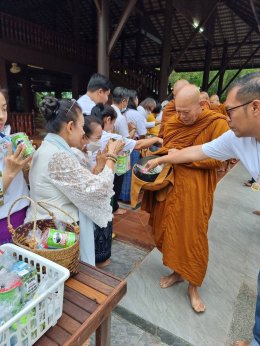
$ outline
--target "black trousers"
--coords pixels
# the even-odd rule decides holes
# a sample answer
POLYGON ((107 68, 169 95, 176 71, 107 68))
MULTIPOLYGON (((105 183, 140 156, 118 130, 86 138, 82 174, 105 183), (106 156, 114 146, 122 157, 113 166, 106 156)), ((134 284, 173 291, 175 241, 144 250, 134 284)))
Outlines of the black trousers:
POLYGON ((115 195, 113 197, 112 207, 113 209, 113 214, 119 207, 118 201, 120 194, 123 182, 124 174, 123 174, 119 176, 115 174, 114 181, 114 189, 115 195))

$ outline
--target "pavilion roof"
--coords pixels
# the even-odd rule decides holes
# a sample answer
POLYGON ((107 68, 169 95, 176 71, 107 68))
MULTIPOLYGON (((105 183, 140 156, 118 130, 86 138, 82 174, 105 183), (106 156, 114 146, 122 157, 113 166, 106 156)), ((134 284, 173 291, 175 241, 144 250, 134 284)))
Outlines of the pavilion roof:
MULTIPOLYGON (((223 63, 223 50, 228 60, 233 55, 226 68, 240 68, 244 63, 246 68, 255 67, 260 67, 260 44, 260 0, 219 0, 215 10, 192 41, 191 38, 196 26, 206 17, 216 1, 212 0, 167 0, 173 2, 172 25, 169 37, 171 36, 171 67, 178 71, 195 71, 204 69, 207 41, 212 45, 211 70, 219 69, 223 63), (189 47, 183 53, 183 49, 191 39, 189 47), (242 41, 243 45, 233 54, 242 41)), ((111 53, 111 58, 114 63, 130 64, 137 61, 143 66, 156 68, 160 66, 165 17, 165 0, 138 0, 136 5, 111 53), (137 43, 138 39, 141 47, 137 53, 137 43)), ((50 29, 67 34, 72 39, 77 25, 82 40, 88 45, 94 45, 97 41, 97 20, 95 0, 76 0, 72 1, 58 0, 0 0, 0 9, 4 12, 46 26, 50 29), (75 20, 75 7, 78 3, 78 19, 75 20)), ((115 30, 126 5, 128 1, 120 0, 110 0, 110 34, 115 30)))

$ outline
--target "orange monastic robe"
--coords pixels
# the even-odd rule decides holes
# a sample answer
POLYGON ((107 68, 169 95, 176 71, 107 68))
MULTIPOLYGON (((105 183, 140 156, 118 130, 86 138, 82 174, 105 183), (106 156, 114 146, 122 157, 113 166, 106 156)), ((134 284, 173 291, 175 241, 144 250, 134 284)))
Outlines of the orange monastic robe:
POLYGON ((205 110, 209 109, 214 111, 217 112, 218 112, 227 116, 226 108, 224 104, 216 105, 212 104, 208 105, 210 104, 206 101, 204 101, 202 105, 202 108, 205 110))
POLYGON ((176 113, 175 103, 174 99, 170 101, 169 102, 165 107, 163 111, 161 124, 159 134, 158 136, 162 138, 163 138, 165 125, 176 113))
MULTIPOLYGON (((151 213, 150 222, 153 228, 156 245, 163 254, 163 263, 194 285, 201 286, 206 273, 208 261, 208 241, 207 236, 208 222, 212 212, 213 202, 213 196, 217 181, 216 168, 221 167, 221 162, 213 159, 209 159, 189 164, 174 165, 175 181, 173 188, 167 196, 165 201, 159 202, 154 199, 151 213)), ((195 124, 189 126, 184 124, 180 121, 178 116, 175 116, 167 122, 164 133, 164 147, 157 152, 159 154, 166 154, 169 148, 173 148, 181 149, 193 145, 199 145, 210 141, 218 137, 229 129, 224 115, 210 110, 205 110, 199 116, 195 124)), ((145 207, 145 199, 141 207, 145 207)))

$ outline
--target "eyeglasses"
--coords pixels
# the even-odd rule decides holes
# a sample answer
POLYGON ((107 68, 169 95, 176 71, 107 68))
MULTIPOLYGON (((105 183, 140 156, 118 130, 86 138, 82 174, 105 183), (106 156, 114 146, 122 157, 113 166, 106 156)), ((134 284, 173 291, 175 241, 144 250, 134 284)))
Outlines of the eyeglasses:
POLYGON ((72 103, 72 104, 68 110, 67 109, 66 115, 70 112, 74 105, 75 105, 76 101, 75 99, 71 99, 72 103))
POLYGON ((228 113, 229 118, 231 118, 231 111, 240 107, 246 106, 246 105, 250 104, 253 100, 250 101, 245 103, 228 109, 226 109, 227 115, 228 113))

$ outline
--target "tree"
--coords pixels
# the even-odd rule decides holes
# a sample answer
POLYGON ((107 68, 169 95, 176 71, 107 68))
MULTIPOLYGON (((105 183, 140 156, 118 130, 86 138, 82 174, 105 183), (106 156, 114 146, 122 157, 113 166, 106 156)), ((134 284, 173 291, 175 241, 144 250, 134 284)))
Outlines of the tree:
MULTIPOLYGON (((203 71, 189 72, 175 72, 174 69, 169 77, 169 82, 172 86, 177 80, 181 79, 185 79, 189 81, 191 83, 196 85, 200 87, 202 86, 203 75, 203 71)), ((225 87, 231 79, 237 72, 239 70, 226 70, 224 77, 223 84, 223 88, 226 88, 225 87)), ((218 85, 218 77, 211 86, 208 91, 209 95, 212 95, 217 93, 218 85)), ((258 69, 243 69, 239 74, 237 77, 253 72, 260 71, 259 67, 258 69)), ((215 70, 216 71, 210 71, 209 80, 213 80, 211 79, 219 72, 215 70)), ((225 100, 226 96, 226 90, 221 96, 222 103, 225 100)))

